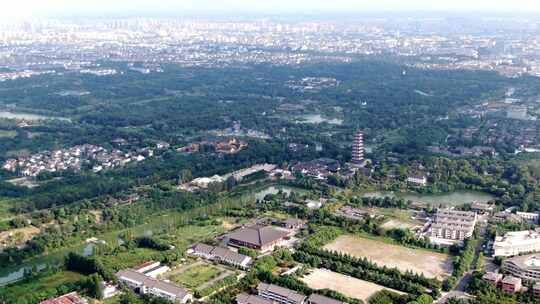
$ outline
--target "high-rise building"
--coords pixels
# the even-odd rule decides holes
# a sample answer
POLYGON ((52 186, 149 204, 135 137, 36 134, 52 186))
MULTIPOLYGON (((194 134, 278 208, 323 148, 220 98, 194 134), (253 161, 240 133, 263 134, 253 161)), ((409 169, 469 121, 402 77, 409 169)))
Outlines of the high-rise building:
POLYGON ((364 163, 364 153, 363 136, 363 132, 361 131, 357 131, 354 137, 352 148, 352 154, 351 163, 357 165, 363 165, 364 163))

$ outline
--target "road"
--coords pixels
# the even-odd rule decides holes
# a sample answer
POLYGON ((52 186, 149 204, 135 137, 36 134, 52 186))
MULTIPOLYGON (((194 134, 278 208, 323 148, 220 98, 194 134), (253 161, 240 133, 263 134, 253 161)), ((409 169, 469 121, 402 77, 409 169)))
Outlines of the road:
MULTIPOLYGON (((464 299, 470 299, 475 298, 466 292, 466 288, 472 278, 472 274, 474 269, 471 269, 463 275, 463 276, 454 288, 454 289, 447 293, 442 296, 437 302, 441 304, 446 303, 449 299, 453 298, 464 299)), ((486 227, 485 223, 479 221, 478 226, 479 243, 475 249, 475 257, 472 266, 474 267, 477 263, 479 255, 482 250, 483 240, 485 239, 486 227)))

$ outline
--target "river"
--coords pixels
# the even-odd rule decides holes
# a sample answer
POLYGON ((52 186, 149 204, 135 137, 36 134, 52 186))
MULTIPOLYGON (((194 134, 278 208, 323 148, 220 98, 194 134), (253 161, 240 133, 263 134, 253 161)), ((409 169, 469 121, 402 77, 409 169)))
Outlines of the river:
POLYGON ((451 206, 460 205, 473 202, 487 202, 494 199, 494 196, 484 192, 465 190, 459 190, 448 193, 438 194, 427 194, 395 192, 384 191, 365 193, 362 197, 396 197, 405 199, 430 205, 437 206, 441 205, 446 206, 451 206))
POLYGON ((60 264, 63 258, 67 253, 72 251, 81 253, 85 256, 89 256, 93 254, 93 249, 95 245, 91 243, 59 251, 52 254, 32 259, 19 265, 5 269, 0 270, 0 286, 15 282, 23 278, 26 269, 30 270, 36 268, 38 271, 44 269, 48 265, 56 265, 60 264))
POLYGON ((61 117, 46 116, 42 115, 26 113, 16 113, 5 111, 0 111, 0 118, 14 119, 21 120, 35 121, 42 120, 56 120, 71 121, 69 118, 61 117))

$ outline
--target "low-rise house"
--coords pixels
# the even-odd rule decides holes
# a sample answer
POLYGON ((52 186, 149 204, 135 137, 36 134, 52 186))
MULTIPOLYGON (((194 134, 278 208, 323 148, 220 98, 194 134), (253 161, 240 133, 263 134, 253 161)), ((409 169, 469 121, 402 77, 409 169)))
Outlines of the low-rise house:
POLYGON ((295 172, 321 180, 325 180, 328 176, 339 171, 341 168, 339 162, 335 160, 326 158, 322 158, 306 162, 302 162, 295 165, 291 168, 292 172, 295 172))
POLYGON ((156 278, 161 275, 169 271, 171 269, 167 266, 163 265, 162 266, 160 262, 153 261, 149 261, 144 263, 133 268, 136 271, 152 278, 156 278))
POLYGON ((252 258, 248 256, 235 252, 226 248, 212 246, 200 243, 187 250, 189 255, 190 254, 208 259, 222 263, 231 265, 243 269, 248 269, 252 262, 252 258))
POLYGON ((323 205, 324 201, 322 199, 316 200, 306 199, 304 202, 309 209, 320 209, 323 205))
POLYGON ((414 185, 419 186, 426 186, 427 184, 427 177, 424 175, 412 175, 407 177, 407 182, 414 185))
POLYGON ((514 223, 519 223, 523 221, 523 219, 516 214, 509 212, 505 211, 501 211, 494 214, 492 218, 493 221, 500 222, 508 221, 514 223))
POLYGON ((236 298, 236 303, 239 304, 273 304, 275 303, 271 300, 255 295, 251 295, 243 293, 239 294, 236 298))
POLYGON ((502 279, 503 277, 503 275, 499 273, 487 272, 487 273, 483 275, 482 279, 486 282, 491 284, 496 287, 497 287, 499 283, 502 279))
POLYGON ((303 220, 293 218, 289 218, 281 222, 281 226, 288 229, 298 229, 302 228, 305 224, 303 220))
POLYGON ((211 183, 220 183, 224 182, 224 180, 221 176, 217 175, 215 175, 211 177, 203 177, 197 178, 191 181, 190 184, 200 188, 207 189, 211 183))
POLYGON ((168 266, 162 265, 149 270, 144 273, 146 275, 153 278, 156 278, 164 274, 170 270, 170 269, 168 266))
POLYGON ((285 245, 289 232, 287 231, 280 230, 270 226, 261 226, 255 225, 241 228, 227 235, 229 245, 235 247, 244 247, 259 250, 263 252, 272 251, 275 247, 285 245))
POLYGON ((510 293, 512 294, 521 291, 522 287, 522 280, 519 278, 514 277, 509 275, 509 276, 504 277, 504 278, 501 282, 501 287, 504 292, 510 293))
POLYGON ((193 300, 193 296, 189 291, 184 288, 171 283, 155 279, 137 271, 130 269, 122 270, 116 273, 118 280, 126 285, 142 294, 149 294, 158 297, 164 298, 171 301, 182 303, 186 303, 193 300))
POLYGON ((312 294, 308 297, 307 302, 307 304, 344 304, 344 302, 327 297, 317 294, 312 294))
POLYGON ((341 216, 355 220, 360 220, 365 219, 365 218, 370 216, 369 212, 347 205, 342 207, 336 211, 336 215, 341 216))
POLYGON ((102 281, 101 283, 102 289, 102 298, 105 299, 111 298, 119 293, 117 286, 112 284, 109 282, 102 281))
POLYGON ((494 208, 495 207, 491 204, 478 202, 473 202, 471 205, 471 210, 479 213, 484 214, 493 212, 494 208))
POLYGON ((540 282, 535 284, 534 283, 532 290, 532 291, 534 295, 534 296, 539 297, 540 297, 540 282))
POLYGON ((73 292, 60 296, 56 298, 50 299, 40 302, 40 304, 88 304, 87 300, 79 296, 80 295, 76 292, 73 292))
POLYGON ((306 296, 289 289, 272 284, 260 283, 257 288, 258 295, 269 300, 282 304, 305 304, 306 296))
POLYGON ((140 273, 144 273, 161 265, 161 263, 157 261, 148 261, 146 262, 134 267, 133 270, 134 270, 140 273))

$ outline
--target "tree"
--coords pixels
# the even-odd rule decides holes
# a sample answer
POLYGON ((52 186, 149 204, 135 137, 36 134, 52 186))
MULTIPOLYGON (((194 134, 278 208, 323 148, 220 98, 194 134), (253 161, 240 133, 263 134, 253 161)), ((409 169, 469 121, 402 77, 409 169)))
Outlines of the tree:
POLYGON ((95 273, 88 277, 87 282, 87 287, 88 295, 94 298, 98 299, 102 299, 104 290, 103 281, 102 277, 99 274, 95 273))

